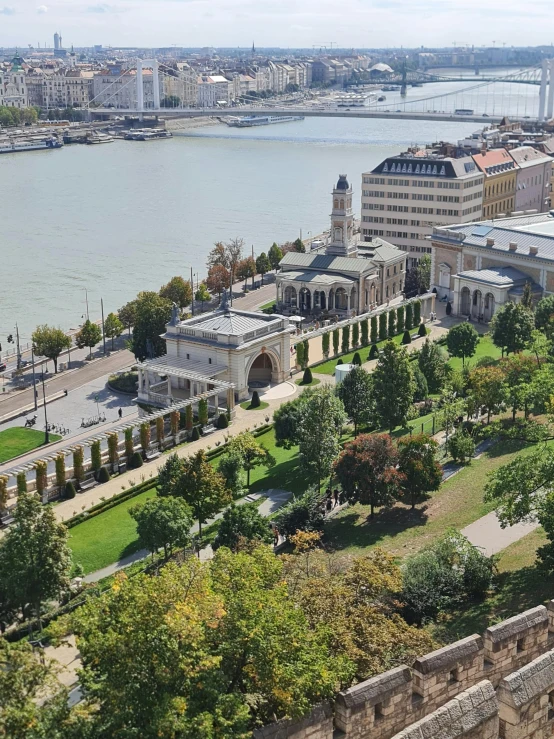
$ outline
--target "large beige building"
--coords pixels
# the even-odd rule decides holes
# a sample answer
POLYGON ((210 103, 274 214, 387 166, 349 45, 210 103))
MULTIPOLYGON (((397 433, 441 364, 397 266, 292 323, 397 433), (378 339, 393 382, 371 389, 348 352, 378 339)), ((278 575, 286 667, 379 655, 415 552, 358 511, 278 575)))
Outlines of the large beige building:
POLYGON ((92 97, 93 81, 94 73, 90 71, 82 71, 75 68, 55 74, 43 77, 42 81, 43 89, 42 93, 43 105, 48 108, 83 107, 87 106, 92 97))
POLYGON ((436 226, 453 223, 463 223, 478 220, 482 217, 483 176, 470 156, 456 159, 429 154, 424 151, 415 150, 385 160, 370 172, 364 173, 362 177, 362 235, 368 239, 375 236, 385 238, 408 254, 408 269, 415 267, 422 256, 431 252, 430 244, 426 240, 436 226))

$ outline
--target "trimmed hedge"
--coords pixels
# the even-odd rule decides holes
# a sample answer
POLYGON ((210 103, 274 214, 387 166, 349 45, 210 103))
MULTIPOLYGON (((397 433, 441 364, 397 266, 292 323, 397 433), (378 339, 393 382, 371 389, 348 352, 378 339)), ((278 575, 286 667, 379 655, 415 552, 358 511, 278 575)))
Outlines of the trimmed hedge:
POLYGON ((194 426, 193 431, 192 429, 191 441, 196 441, 200 439, 200 432, 198 426, 194 426))
POLYGON ((132 469, 137 469, 143 466, 143 459, 141 454, 139 451, 135 451, 132 455, 128 465, 132 469))
POLYGON ((110 479, 110 474, 108 470, 105 466, 102 466, 99 471, 97 476, 98 482, 102 484, 108 482, 110 479))
POLYGON ((310 368, 306 368, 303 374, 303 377, 302 384, 307 384, 305 385, 312 383, 313 379, 312 373, 310 368))
POLYGON ((217 427, 219 429, 224 429, 228 428, 228 420, 226 414, 222 413, 218 416, 217 427))
POLYGON ((71 480, 66 483, 65 487, 64 496, 65 499, 72 499, 76 497, 76 492, 75 487, 72 481, 71 480))
POLYGON ((370 351, 368 355, 368 360, 370 360, 377 359, 379 355, 379 351, 376 343, 372 343, 370 351))
POLYGON ((253 391, 251 400, 250 405, 251 408, 259 408, 261 403, 258 391, 254 390, 256 391, 253 391))
POLYGON ((409 330, 405 330, 403 335, 402 342, 400 342, 404 345, 410 344, 412 340, 411 335, 409 330))
POLYGON ((93 506, 86 512, 80 513, 64 522, 64 524, 67 528, 71 528, 76 525, 112 507, 149 489, 155 487, 157 478, 151 478, 140 483, 122 492, 117 494, 108 500, 104 501, 93 506))
POLYGON ((356 352, 353 357, 352 362, 352 364, 359 366, 361 366, 362 363, 360 355, 358 352, 356 352))

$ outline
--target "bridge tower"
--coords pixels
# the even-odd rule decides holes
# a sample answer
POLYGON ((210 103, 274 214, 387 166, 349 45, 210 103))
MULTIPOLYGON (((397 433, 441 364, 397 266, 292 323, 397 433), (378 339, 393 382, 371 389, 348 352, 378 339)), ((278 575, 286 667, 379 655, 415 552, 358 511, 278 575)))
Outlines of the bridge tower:
POLYGON ((407 94, 407 71, 406 62, 404 61, 402 69, 402 80, 400 93, 404 98, 407 94))
POLYGON ((137 111, 144 112, 144 100, 143 69, 151 69, 153 77, 153 110, 160 110, 160 95, 159 72, 159 65, 156 59, 137 60, 136 73, 136 89, 137 111))

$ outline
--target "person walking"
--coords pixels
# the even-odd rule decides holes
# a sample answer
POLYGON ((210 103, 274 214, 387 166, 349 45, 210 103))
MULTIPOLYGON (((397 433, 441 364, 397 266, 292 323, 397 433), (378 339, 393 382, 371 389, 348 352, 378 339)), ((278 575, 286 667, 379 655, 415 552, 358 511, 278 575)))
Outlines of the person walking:
POLYGON ((119 420, 120 419, 122 419, 123 413, 121 406, 118 411, 119 420))
POLYGON ((334 497, 334 506, 332 507, 336 507, 339 506, 340 502, 340 496, 338 488, 337 487, 334 491, 333 495, 334 497))

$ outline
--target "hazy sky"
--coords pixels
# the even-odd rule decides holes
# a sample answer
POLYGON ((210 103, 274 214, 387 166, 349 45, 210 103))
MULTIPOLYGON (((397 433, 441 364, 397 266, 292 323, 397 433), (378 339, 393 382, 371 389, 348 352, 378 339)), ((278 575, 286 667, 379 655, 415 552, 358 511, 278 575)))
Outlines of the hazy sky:
POLYGON ((178 46, 249 46, 254 39, 257 46, 307 47, 325 45, 332 41, 342 47, 417 46, 425 45, 450 46, 453 42, 481 45, 526 45, 549 44, 554 40, 551 0, 535 0, 531 4, 513 0, 106 0, 43 0, 0 0, 0 46, 52 43, 52 35, 57 30, 62 34, 64 46, 111 45, 178 46))

